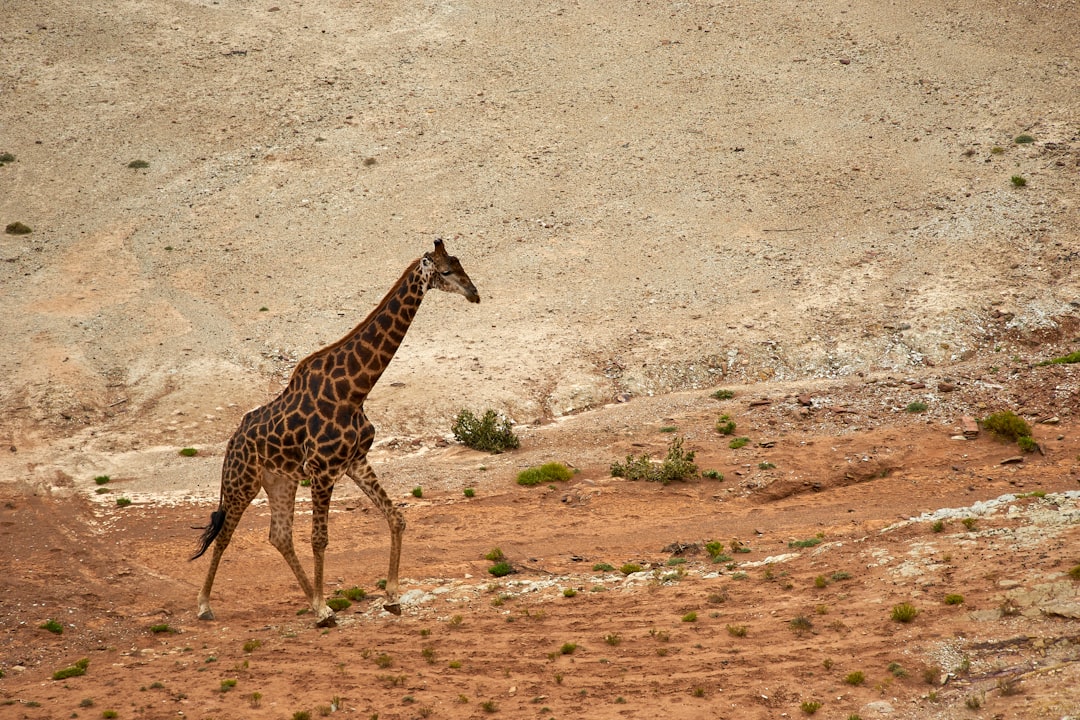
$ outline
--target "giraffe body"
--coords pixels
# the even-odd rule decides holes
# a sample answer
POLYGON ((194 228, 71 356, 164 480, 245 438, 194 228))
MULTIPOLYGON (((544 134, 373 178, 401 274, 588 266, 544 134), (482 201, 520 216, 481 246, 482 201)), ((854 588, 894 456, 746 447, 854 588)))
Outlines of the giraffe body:
POLYGON ((204 533, 194 561, 214 543, 210 566, 198 599, 199 619, 215 618, 208 601, 220 560, 244 511, 262 488, 266 491, 271 511, 269 541, 279 550, 294 573, 321 625, 333 625, 334 613, 326 604, 323 593, 323 560, 328 541, 327 523, 330 500, 336 481, 347 474, 385 516, 391 532, 391 549, 384 607, 395 614, 401 614, 397 599, 399 562, 405 519, 382 489, 366 458, 376 433, 363 411, 363 402, 392 359, 429 287, 459 294, 478 304, 478 293, 457 259, 447 254, 441 240, 435 240, 435 249, 412 263, 371 314, 341 340, 299 361, 286 388, 274 400, 245 414, 227 445, 222 471, 220 503, 204 533), (314 580, 309 580, 293 548, 292 525, 296 490, 302 479, 311 479, 314 580))

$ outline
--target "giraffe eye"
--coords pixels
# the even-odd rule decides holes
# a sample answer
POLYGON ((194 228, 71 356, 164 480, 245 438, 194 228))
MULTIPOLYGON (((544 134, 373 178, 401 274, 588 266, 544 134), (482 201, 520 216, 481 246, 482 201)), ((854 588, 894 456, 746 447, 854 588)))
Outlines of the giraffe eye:
POLYGON ((440 274, 444 276, 447 276, 451 274, 451 271, 449 270, 445 270, 447 271, 440 271, 440 274))

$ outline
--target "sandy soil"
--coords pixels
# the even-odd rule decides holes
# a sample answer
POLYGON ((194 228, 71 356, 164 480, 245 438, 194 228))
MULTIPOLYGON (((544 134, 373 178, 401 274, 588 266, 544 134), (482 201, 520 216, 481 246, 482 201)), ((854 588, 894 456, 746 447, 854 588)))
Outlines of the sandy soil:
POLYGON ((0 5, 0 168, 0 224, 25 223, 30 234, 1 234, 0 469, 0 698, 13 717, 269 717, 337 711, 364 717, 795 717, 804 701, 822 702, 818 717, 1080 717, 1077 564, 1080 376, 1075 365, 1038 365, 1079 348, 1080 7, 1074 2, 755 3, 167 2, 156 0, 78 4, 46 1, 0 5), (223 445, 243 412, 277 394, 296 359, 348 332, 438 234, 460 258, 484 297, 479 307, 433 293, 367 406, 380 431, 372 461, 407 515, 402 618, 382 614, 376 586, 387 559, 386 523, 343 486, 332 511, 328 585, 369 591, 326 633, 300 615, 301 592, 265 537, 266 505, 250 510, 218 576, 214 623, 194 619, 195 593, 206 564, 184 562, 215 500, 223 445), (725 476, 663 486, 612 479, 608 467, 628 453, 662 455, 673 433, 683 437, 702 467, 725 476), (447 442, 450 420, 461 407, 498 409, 516 422, 522 449, 488 457, 447 442), (1041 451, 1027 455, 986 435, 962 441, 963 418, 1011 408, 1031 422, 1041 451), (582 471, 564 486, 524 489, 513 483, 519 469, 557 459, 582 471), (733 451, 712 426, 729 413, 751 444, 733 451), (702 545, 735 539, 751 551, 714 564, 702 545), (498 545, 519 572, 495 581, 483 556, 498 545), (911 624, 890 621, 891 607, 908 601, 922 611, 911 624), (87 674, 56 682, 51 673, 86 657, 87 674), (592 570, 638 562, 642 575, 592 570), (709 397, 718 386, 736 391, 727 402, 709 397))

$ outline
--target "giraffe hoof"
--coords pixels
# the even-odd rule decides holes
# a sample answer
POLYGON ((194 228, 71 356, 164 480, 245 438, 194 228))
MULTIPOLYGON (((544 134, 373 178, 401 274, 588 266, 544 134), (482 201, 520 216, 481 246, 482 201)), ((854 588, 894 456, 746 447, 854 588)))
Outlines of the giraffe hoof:
POLYGON ((383 609, 392 614, 399 616, 401 615, 401 608, 399 602, 395 602, 390 604, 384 604, 383 609))
POLYGON ((199 620, 210 621, 215 620, 215 616, 212 610, 208 608, 201 612, 197 616, 199 620))
POLYGON ((332 612, 331 614, 317 622, 317 627, 324 628, 335 627, 337 624, 336 617, 332 612))

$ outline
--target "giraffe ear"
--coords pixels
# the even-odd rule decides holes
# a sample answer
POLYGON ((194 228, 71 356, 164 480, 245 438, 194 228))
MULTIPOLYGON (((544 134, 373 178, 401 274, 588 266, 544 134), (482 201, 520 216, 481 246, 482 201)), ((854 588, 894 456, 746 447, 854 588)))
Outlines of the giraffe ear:
POLYGON ((445 255, 446 253, 443 242, 442 238, 436 238, 434 241, 434 250, 436 255, 445 255))

